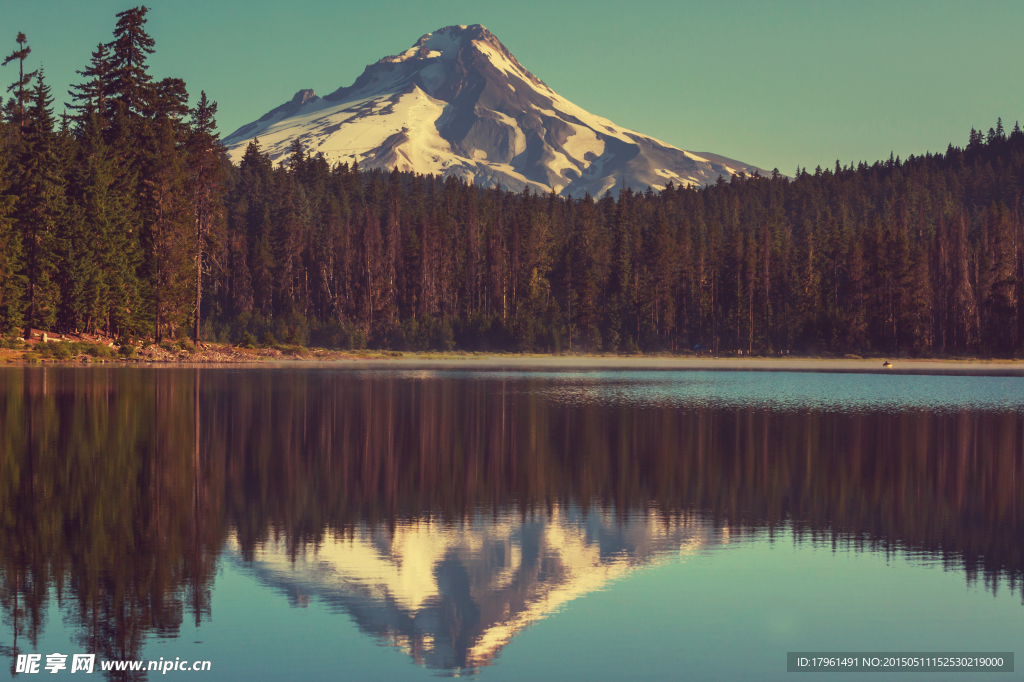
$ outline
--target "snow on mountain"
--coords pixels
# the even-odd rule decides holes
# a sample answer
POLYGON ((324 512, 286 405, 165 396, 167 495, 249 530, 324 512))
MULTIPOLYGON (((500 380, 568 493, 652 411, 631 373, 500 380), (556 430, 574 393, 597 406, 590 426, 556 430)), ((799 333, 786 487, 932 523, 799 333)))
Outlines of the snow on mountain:
POLYGON ((358 161, 360 166, 457 176, 484 186, 498 184, 518 191, 529 185, 534 191, 580 196, 587 192, 596 197, 624 182, 635 190, 659 189, 670 183, 701 186, 740 171, 751 174, 762 169, 713 154, 687 152, 640 133, 622 128, 569 102, 524 68, 494 35, 481 25, 447 27, 421 37, 409 50, 371 64, 353 84, 320 98, 310 89, 300 90, 292 99, 232 133, 224 140, 233 161, 238 162, 254 136, 276 162, 286 160, 292 142, 298 138, 310 154, 322 154, 329 163, 358 161))

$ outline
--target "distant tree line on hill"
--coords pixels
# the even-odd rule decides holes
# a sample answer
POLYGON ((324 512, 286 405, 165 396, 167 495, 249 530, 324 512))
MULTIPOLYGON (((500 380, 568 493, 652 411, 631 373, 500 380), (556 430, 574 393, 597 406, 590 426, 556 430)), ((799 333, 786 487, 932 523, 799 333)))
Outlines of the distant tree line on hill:
POLYGON ((478 187, 453 178, 362 170, 307 154, 297 140, 286 163, 275 166, 254 139, 237 167, 228 161, 215 130, 216 105, 202 95, 193 109, 181 79, 153 80, 145 65, 154 43, 144 30, 146 7, 120 12, 112 42, 100 44, 71 94, 71 112, 57 124, 43 73, 23 71, 30 50, 24 37, 5 62, 19 66, 0 131, 0 331, 14 334, 31 327, 63 332, 98 331, 123 338, 192 336, 210 341, 288 343, 415 350, 451 348, 607 352, 653 351, 890 353, 904 355, 1018 354, 1024 344, 1024 253, 1020 189, 1024 174, 1024 132, 1004 130, 1001 120, 986 134, 972 130, 966 147, 920 157, 797 172, 793 178, 737 175, 702 189, 672 186, 639 194, 625 187, 595 200, 478 187))

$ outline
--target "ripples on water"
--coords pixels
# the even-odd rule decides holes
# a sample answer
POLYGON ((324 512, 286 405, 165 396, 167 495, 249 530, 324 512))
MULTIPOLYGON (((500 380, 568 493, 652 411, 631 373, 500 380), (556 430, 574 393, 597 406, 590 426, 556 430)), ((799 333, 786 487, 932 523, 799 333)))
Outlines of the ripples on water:
POLYGON ((187 621, 218 623, 210 602, 223 561, 287 597, 294 607, 320 602, 352 619, 362 631, 434 669, 456 673, 486 667, 517 634, 572 602, 653 567, 755 541, 788 538, 794 545, 897 556, 915 566, 951 569, 997 593, 1001 585, 1016 593, 1024 570, 1024 381, 1016 378, 788 373, 664 372, 341 371, 330 369, 159 370, 56 368, 0 371, 0 601, 5 621, 0 644, 9 656, 60 624, 47 620, 48 603, 60 593, 64 624, 82 646, 107 658, 136 658, 151 634, 175 638, 187 621))
POLYGON ((909 410, 947 411, 970 410, 1010 411, 1021 412, 1024 408, 1024 381, 1016 377, 941 376, 886 374, 784 372, 662 371, 627 372, 621 371, 487 372, 415 370, 391 373, 410 380, 512 381, 510 390, 536 393, 560 402, 610 406, 631 405, 683 409, 701 407, 734 408, 755 408, 771 410, 822 410, 832 412, 901 412, 909 410), (546 387, 518 387, 523 380, 548 383, 546 387))

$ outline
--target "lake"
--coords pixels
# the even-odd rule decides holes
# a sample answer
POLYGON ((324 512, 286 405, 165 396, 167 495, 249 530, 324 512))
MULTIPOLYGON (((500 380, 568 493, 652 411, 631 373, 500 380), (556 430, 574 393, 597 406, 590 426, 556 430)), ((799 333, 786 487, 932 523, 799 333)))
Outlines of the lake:
MULTIPOLYGON (((211 661, 206 680, 423 680, 445 675, 490 680, 817 679, 787 672, 787 652, 1015 652, 1024 638, 1024 378, 705 371, 520 371, 380 366, 356 370, 329 366, 237 368, 29 367, 0 369, 0 674, 18 678, 18 656, 95 653, 95 674, 117 679, 157 679, 162 673, 99 670, 103 661, 211 661)), ((1018 679, 1018 673, 985 673, 985 680, 1018 679)), ((884 679, 876 673, 847 673, 842 679, 884 679)), ((936 679, 931 673, 909 672, 899 680, 936 679)), ((171 669, 170 678, 195 674, 171 669)))

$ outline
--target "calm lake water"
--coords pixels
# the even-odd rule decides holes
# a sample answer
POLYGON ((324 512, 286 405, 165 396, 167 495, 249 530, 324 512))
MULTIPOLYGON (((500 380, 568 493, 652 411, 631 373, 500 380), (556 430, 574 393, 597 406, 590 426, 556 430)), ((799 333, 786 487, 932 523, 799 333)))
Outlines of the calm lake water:
MULTIPOLYGON (((482 680, 785 679, 787 651, 1024 651, 1024 378, 741 372, 343 370, 324 368, 173 369, 52 367, 0 369, 0 676, 15 675, 18 654, 93 653, 101 660, 210 660, 206 680, 416 680, 455 675, 482 680)), ((105 673, 115 679, 145 679, 145 673, 105 673)), ((984 680, 1019 679, 1018 673, 979 675, 984 680)), ((885 675, 848 673, 841 678, 881 680, 885 675)), ((909 673, 897 679, 936 680, 933 674, 909 673)))

